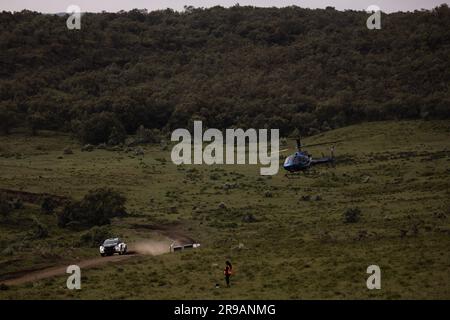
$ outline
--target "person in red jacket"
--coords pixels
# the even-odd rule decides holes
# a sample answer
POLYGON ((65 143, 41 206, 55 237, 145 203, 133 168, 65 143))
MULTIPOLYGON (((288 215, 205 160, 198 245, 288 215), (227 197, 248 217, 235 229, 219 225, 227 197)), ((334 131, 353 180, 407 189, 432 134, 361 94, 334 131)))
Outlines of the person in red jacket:
POLYGON ((230 262, 228 261, 226 261, 226 266, 224 270, 225 280, 228 288, 229 286, 230 288, 230 277, 232 274, 232 266, 230 262))

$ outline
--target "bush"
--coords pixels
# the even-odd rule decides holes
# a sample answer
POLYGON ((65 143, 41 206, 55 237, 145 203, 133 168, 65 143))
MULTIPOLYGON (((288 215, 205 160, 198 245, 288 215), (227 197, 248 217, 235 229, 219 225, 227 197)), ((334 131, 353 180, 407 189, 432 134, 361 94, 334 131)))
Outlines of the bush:
POLYGON ((33 219, 33 223, 31 231, 29 233, 29 237, 32 239, 42 239, 47 237, 49 232, 47 226, 41 222, 35 217, 33 219))
POLYGON ((88 227, 99 226, 109 224, 111 218, 118 217, 126 215, 125 204, 126 198, 119 193, 111 189, 102 188, 100 189, 92 190, 80 201, 75 201, 66 205, 58 217, 58 225, 61 227, 66 227, 74 229, 80 229, 88 227))
POLYGON ((12 200, 11 205, 12 205, 14 209, 19 210, 17 209, 22 209, 24 206, 22 199, 18 198, 16 198, 12 200))
POLYGON ((156 143, 161 141, 161 132, 157 129, 147 129, 142 125, 137 129, 136 134, 136 142, 139 143, 156 143))
POLYGON ((5 217, 10 214, 13 208, 13 207, 10 202, 6 195, 4 193, 0 193, 0 215, 4 217, 5 217))
POLYGON ((3 251, 2 249, 1 255, 4 256, 13 256, 15 253, 15 251, 13 247, 11 246, 6 247, 3 251))
POLYGON ((347 223, 355 223, 359 221, 361 216, 361 210, 358 208, 348 208, 344 213, 344 222, 347 223))
POLYGON ((124 141, 126 137, 125 129, 115 116, 114 114, 106 112, 102 112, 95 114, 91 115, 89 119, 79 124, 77 130, 78 130, 77 134, 79 139, 84 143, 93 144, 108 143, 113 145, 118 144, 124 141))
POLYGON ((10 101, 2 101, 0 104, 0 132, 6 135, 10 133, 11 129, 17 125, 18 121, 18 115, 16 105, 10 101))
POLYGON ((50 214, 54 212, 54 210, 57 206, 57 204, 55 200, 53 198, 49 197, 46 197, 42 200, 41 205, 41 211, 46 214, 50 214))
POLYGON ((80 238, 80 243, 81 245, 85 245, 91 247, 96 247, 100 245, 104 240, 109 238, 112 237, 111 232, 108 227, 104 226, 100 227, 96 226, 83 233, 80 238))

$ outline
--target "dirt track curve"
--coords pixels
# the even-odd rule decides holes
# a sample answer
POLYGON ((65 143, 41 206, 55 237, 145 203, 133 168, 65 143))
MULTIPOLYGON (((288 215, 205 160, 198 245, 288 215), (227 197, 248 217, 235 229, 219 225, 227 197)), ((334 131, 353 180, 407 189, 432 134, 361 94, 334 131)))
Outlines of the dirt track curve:
MULTIPOLYGON (((20 272, 16 274, 16 276, 8 280, 0 281, 2 283, 9 286, 14 285, 18 285, 26 283, 40 280, 57 276, 65 275, 67 267, 71 264, 64 266, 52 267, 26 272, 20 272)), ((72 264, 77 265, 82 269, 100 266, 106 264, 110 262, 117 262, 137 256, 139 254, 133 253, 132 254, 122 255, 117 255, 109 257, 99 257, 72 263, 72 264)))
MULTIPOLYGON (((36 270, 25 270, 6 275, 7 279, 3 280, 0 280, 0 282, 8 286, 15 285, 19 285, 57 276, 67 275, 66 270, 69 265, 78 265, 81 269, 81 270, 104 265, 108 263, 114 263, 130 259, 131 258, 142 255, 158 255, 168 253, 170 248, 170 244, 174 242, 181 244, 193 243, 193 239, 185 235, 171 227, 159 229, 152 227, 158 233, 165 237, 166 241, 146 240, 142 240, 135 243, 131 244, 129 253, 125 255, 116 255, 108 257, 98 257, 71 263, 66 263, 66 265, 55 266, 36 270)), ((147 228, 149 226, 137 226, 147 228)))

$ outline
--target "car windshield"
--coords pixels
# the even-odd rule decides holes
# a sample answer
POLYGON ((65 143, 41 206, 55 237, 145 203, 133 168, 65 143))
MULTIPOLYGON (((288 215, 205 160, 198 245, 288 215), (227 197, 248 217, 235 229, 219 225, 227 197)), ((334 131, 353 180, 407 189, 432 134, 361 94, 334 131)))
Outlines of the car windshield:
POLYGON ((119 242, 118 241, 117 239, 109 239, 104 241, 104 245, 115 245, 119 242))

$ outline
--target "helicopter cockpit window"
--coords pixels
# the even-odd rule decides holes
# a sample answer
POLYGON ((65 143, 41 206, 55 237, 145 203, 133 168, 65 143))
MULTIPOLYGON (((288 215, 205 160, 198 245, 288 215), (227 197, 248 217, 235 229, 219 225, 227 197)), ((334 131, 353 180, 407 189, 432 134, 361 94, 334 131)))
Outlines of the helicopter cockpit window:
POLYGON ((284 163, 285 167, 286 165, 290 165, 292 163, 293 157, 294 156, 290 156, 286 158, 284 163))

